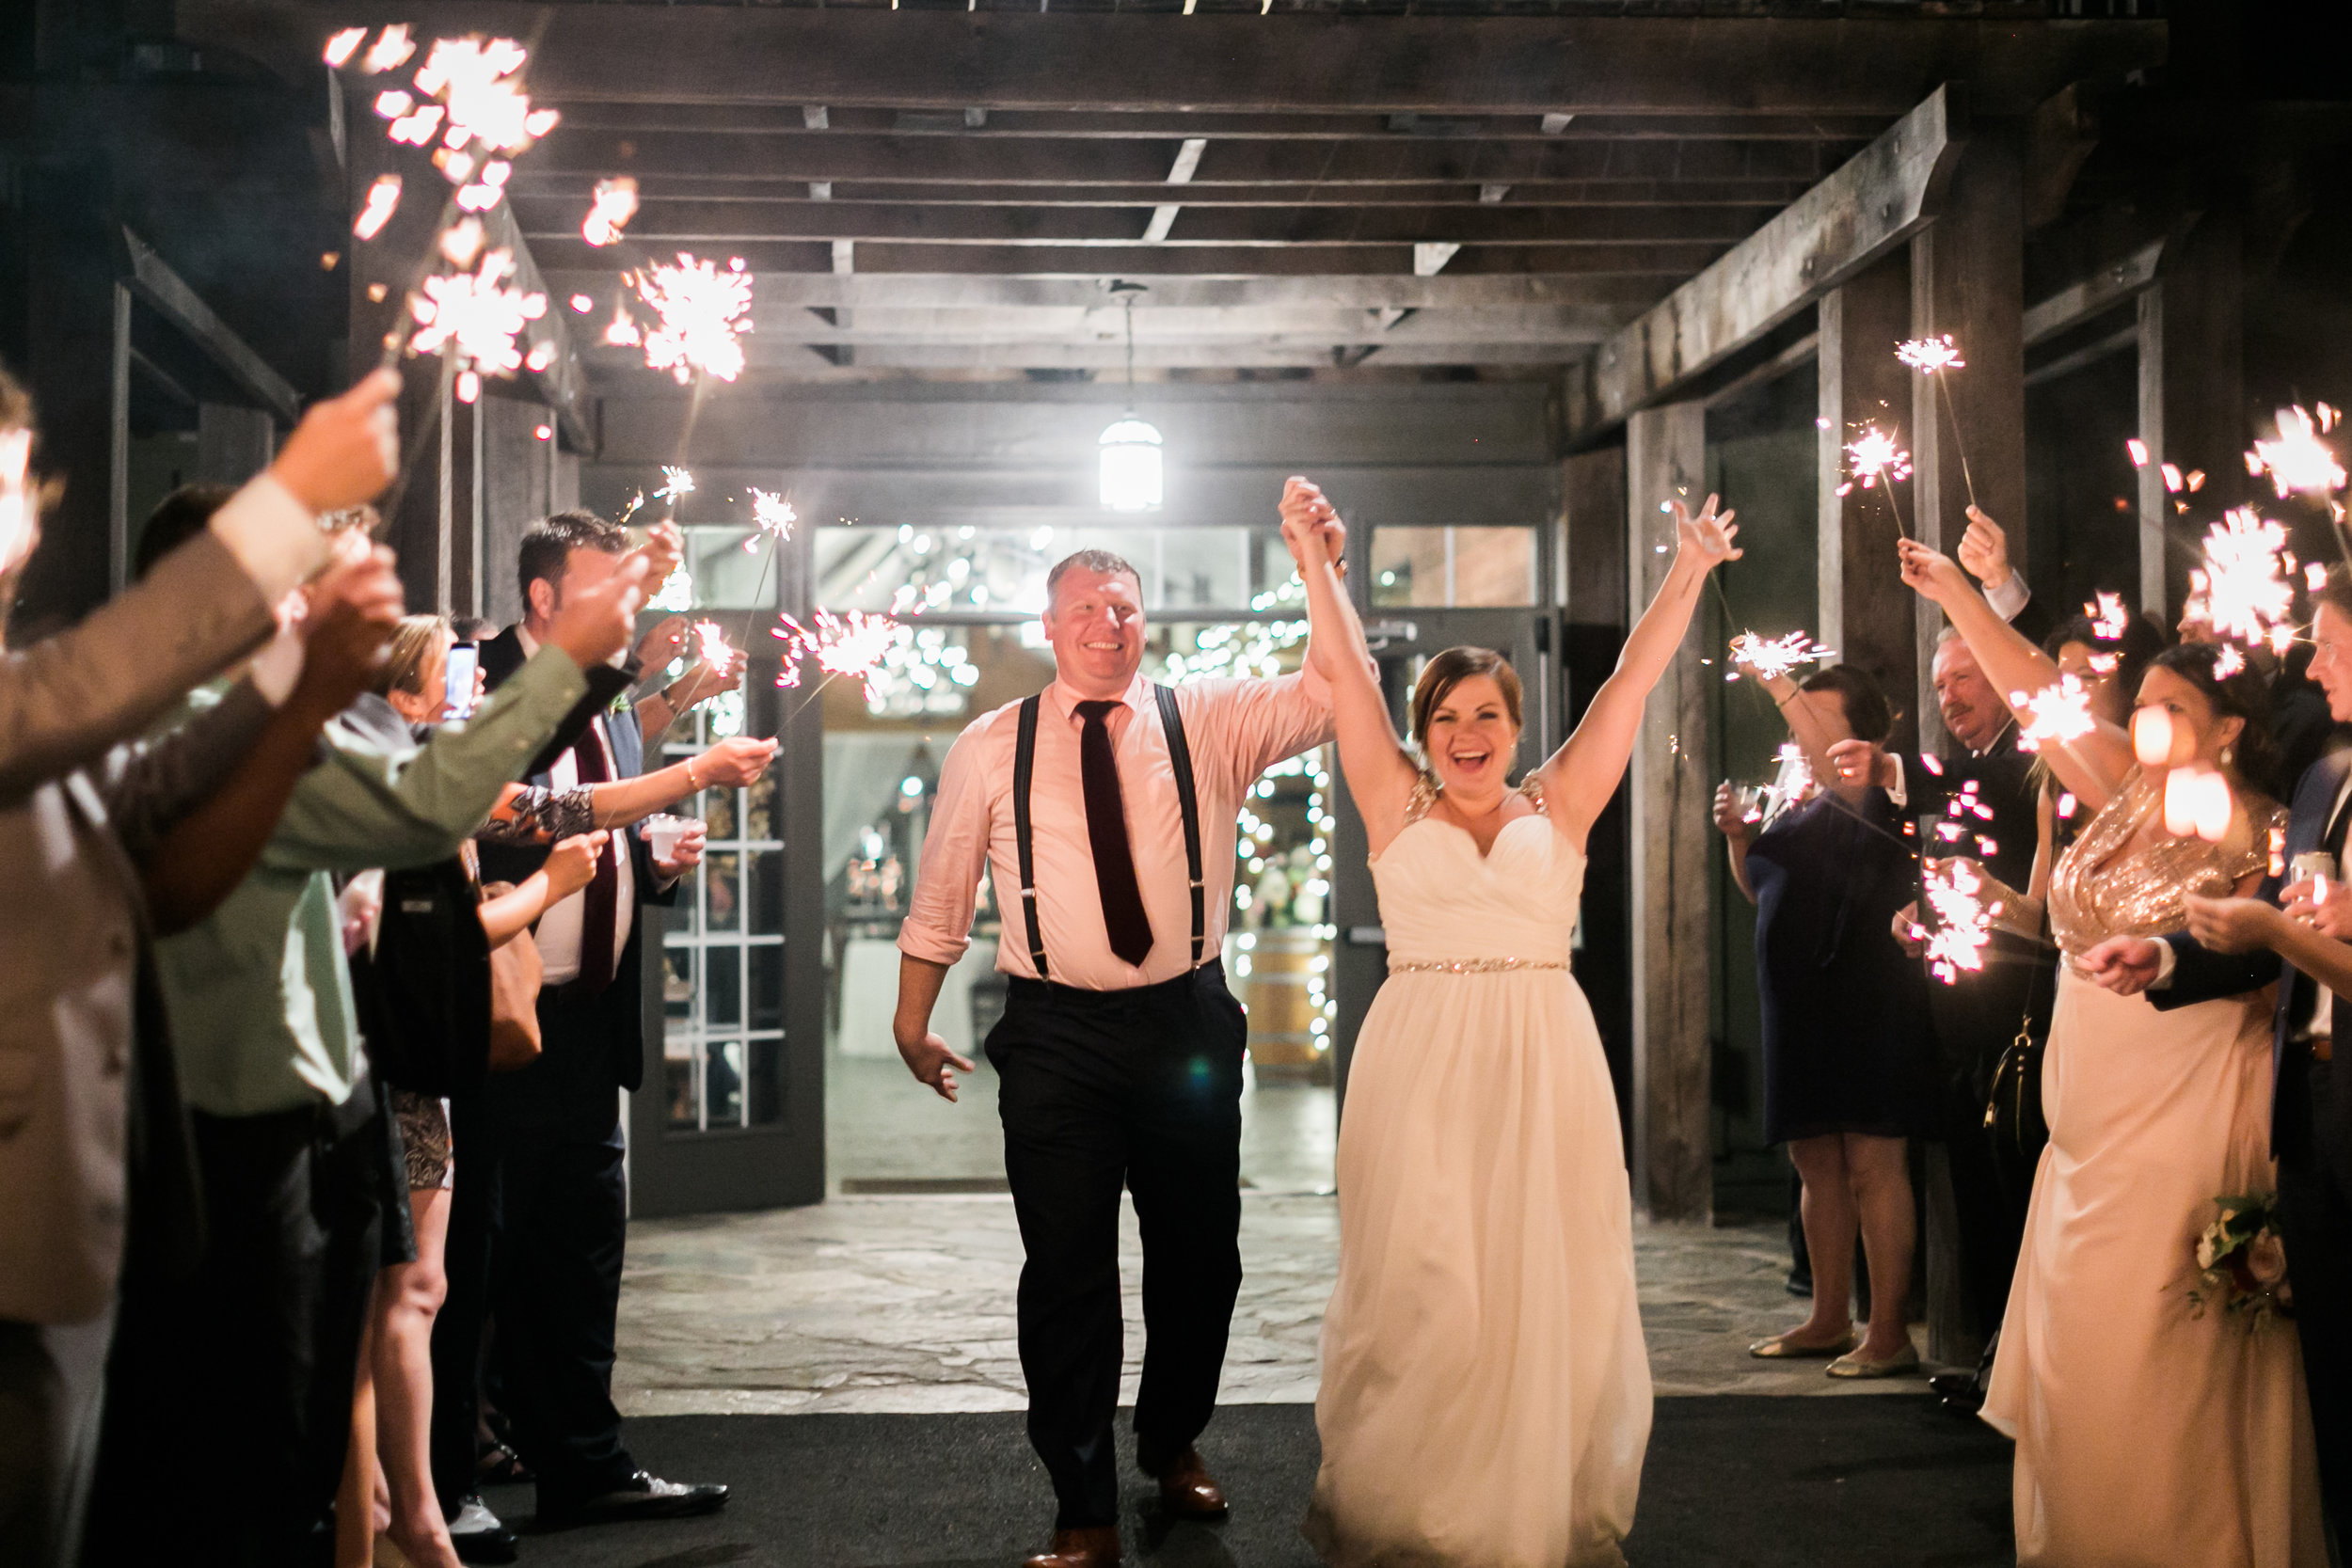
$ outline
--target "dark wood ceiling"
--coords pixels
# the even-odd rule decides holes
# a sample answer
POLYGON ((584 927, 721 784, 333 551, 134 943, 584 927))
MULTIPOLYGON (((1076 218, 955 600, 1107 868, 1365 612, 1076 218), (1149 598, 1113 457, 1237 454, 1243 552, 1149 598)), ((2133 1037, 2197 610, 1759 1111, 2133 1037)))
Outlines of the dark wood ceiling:
MULTIPOLYGON (((686 252, 740 259, 758 275, 752 373, 766 377, 991 370, 1109 371, 1123 362, 1125 314, 1109 283, 1136 281, 1136 363, 1146 368, 1570 363, 1786 207, 1944 81, 1964 80, 1978 115, 2025 116, 2071 82, 2114 80, 2163 58, 2161 22, 2052 19, 2043 6, 1710 5, 1706 15, 1625 14, 1667 8, 1481 0, 1474 4, 1014 0, 805 7, 459 4, 316 6, 287 0, 182 0, 181 33, 314 75, 319 40, 344 23, 411 21, 422 36, 490 30, 532 43, 531 88, 564 119, 516 167, 512 208, 552 289, 612 306, 625 259, 686 252), (644 195, 625 247, 596 249, 579 234, 594 181, 627 173, 644 195)), ((590 349, 599 380, 628 374, 628 351, 590 349)))

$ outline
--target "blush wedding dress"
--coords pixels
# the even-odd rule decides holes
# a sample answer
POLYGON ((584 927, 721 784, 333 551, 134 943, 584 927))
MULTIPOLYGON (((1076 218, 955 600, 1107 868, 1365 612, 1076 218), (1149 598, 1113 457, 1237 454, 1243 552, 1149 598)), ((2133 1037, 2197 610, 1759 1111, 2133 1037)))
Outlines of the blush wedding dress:
POLYGON ((1623 1562, 1617 1543, 1631 1527, 1653 1405, 1636 1299, 1629 1195, 1614 1093, 1590 1007, 1568 969, 1585 859, 1539 809, 1504 823, 1485 857, 1466 830, 1430 815, 1428 784, 1417 787, 1406 825, 1373 863, 1391 969, 1361 1028, 1353 1057, 1337 1155, 1342 1245, 1337 1284, 1324 1321, 1317 1420, 1324 1454, 1305 1532, 1327 1562, 1346 1568, 1573 1568, 1623 1562))

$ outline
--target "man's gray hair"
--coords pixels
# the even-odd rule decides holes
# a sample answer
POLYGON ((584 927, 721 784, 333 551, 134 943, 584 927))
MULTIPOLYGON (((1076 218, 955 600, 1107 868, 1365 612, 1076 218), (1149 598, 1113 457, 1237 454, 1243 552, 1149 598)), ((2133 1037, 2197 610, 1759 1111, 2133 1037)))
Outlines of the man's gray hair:
POLYGON ((1139 571, 1122 557, 1110 551, 1100 549, 1082 549, 1063 559, 1051 568, 1046 580, 1048 610, 1053 609, 1059 581, 1074 567, 1104 576, 1125 575, 1135 578, 1140 592, 1141 582, 1139 571))

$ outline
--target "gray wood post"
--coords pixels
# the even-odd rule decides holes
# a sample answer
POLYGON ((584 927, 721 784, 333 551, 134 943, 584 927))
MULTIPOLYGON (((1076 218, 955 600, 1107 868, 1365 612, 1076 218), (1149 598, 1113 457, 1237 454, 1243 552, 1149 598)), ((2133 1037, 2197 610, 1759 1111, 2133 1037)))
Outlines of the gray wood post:
POLYGON ((2166 538, 2177 515, 2162 477, 2162 465, 2169 461, 2185 473, 2202 467, 2212 481, 2198 496, 2209 516, 2214 501, 2236 498, 2245 482, 2238 456, 2249 445, 2244 396, 2241 227, 2234 214, 2208 213, 2186 235, 2166 246, 2154 283, 2138 296, 2139 432, 2150 456, 2137 474, 2140 522, 2139 604, 2170 626, 2185 593, 2186 550, 2168 562, 2166 538))
POLYGON ((1847 488, 1845 446, 1865 423, 1875 423, 1907 439, 1912 372, 1894 356, 1895 345, 1908 335, 1912 309, 1908 261, 1899 253, 1824 295, 1819 307, 1819 641, 1877 678, 1891 703, 1910 714, 1918 687, 1913 596, 1898 579, 1896 516, 1884 485, 1847 488))
MULTIPOLYGON (((1915 470, 1909 518, 1920 539, 1947 553, 1955 552, 1965 529, 1970 480, 1979 506, 2006 530, 2012 561, 2025 561, 2026 545, 2023 316, 2024 239, 2020 160, 2012 137, 1988 133, 1971 140, 1954 173, 1945 207, 1912 246, 1913 336, 1952 335, 1966 365, 1939 378, 1913 373, 1910 441, 1915 470)), ((1918 702, 1922 750, 1941 751, 1946 739, 1930 684, 1934 644, 1944 621, 1940 610, 1921 598, 1916 601, 1918 702)))
MULTIPOLYGON (((1710 598, 1646 706, 1630 767, 1633 1049, 1632 1177, 1635 1200, 1656 1219, 1705 1222, 1712 1216, 1712 1156, 1709 1111, 1712 842, 1708 808, 1713 781, 1708 709, 1717 671, 1700 663, 1715 636, 1710 598)), ((1674 531, 1661 505, 1679 496, 1695 505, 1705 495, 1705 411, 1696 402, 1637 411, 1628 420, 1628 571, 1631 616, 1637 617, 1664 578, 1673 556, 1674 531)))

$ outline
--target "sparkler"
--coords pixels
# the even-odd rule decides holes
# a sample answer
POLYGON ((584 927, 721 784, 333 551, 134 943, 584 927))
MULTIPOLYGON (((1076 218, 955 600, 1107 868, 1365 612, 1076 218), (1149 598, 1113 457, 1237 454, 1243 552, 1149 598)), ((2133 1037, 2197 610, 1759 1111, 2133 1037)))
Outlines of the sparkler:
POLYGON ((1761 683, 1788 676, 1794 669, 1806 662, 1826 662, 1836 658, 1836 651, 1818 645, 1807 633, 1798 631, 1775 640, 1761 639, 1751 631, 1732 640, 1729 650, 1733 668, 1726 672, 1725 681, 1735 681, 1743 668, 1761 683))
POLYGON ((2282 524, 2259 517, 2251 507, 2234 508, 2210 529, 2203 547, 2203 566, 2189 573, 2192 591, 2185 612, 2206 623, 2218 637, 2269 644, 2275 653, 2283 653, 2295 637, 2290 619, 2294 588, 2282 570, 2281 556, 2288 539, 2282 524))
MULTIPOLYGON (((2276 411, 2277 438, 2268 440, 2258 439, 2249 456, 2249 471, 2268 473, 2280 499, 2297 492, 2325 498, 2346 487, 2346 471, 2328 446, 2319 440, 2312 415, 2299 405, 2276 411)), ((2323 414, 2333 414, 2322 404, 2323 414)))
POLYGON ((640 346, 643 342, 643 336, 634 320, 628 312, 625 301, 617 301, 614 318, 604 329, 602 340, 605 344, 612 346, 640 346))
POLYGON ((402 189, 402 177, 395 172, 379 175, 367 193, 363 209, 353 224, 353 232, 361 240, 371 240, 379 232, 397 208, 402 189))
POLYGON ((531 322, 545 314, 547 296, 504 286, 515 266, 511 253, 502 247, 488 252, 478 271, 426 277, 409 306, 417 326, 408 342, 408 353, 420 356, 448 351, 457 399, 469 404, 479 396, 481 373, 510 374, 526 361, 514 341, 531 322))
POLYGON ((1937 978, 1947 985, 1956 984, 1962 972, 1975 973, 1982 971, 1984 948, 1989 944, 1993 923, 2002 908, 1997 901, 1988 904, 1979 897, 1987 883, 1966 859, 1953 859, 1939 866, 1930 861, 1923 879, 1924 895, 1937 920, 1937 928, 1931 931, 1914 930, 1926 937, 1928 963, 1937 978))
POLYGON ((685 496, 695 492, 696 486, 692 474, 683 467, 662 465, 664 483, 653 492, 655 499, 670 502, 673 513, 676 511, 676 502, 685 496))
POLYGON ((2216 659, 2213 672, 2216 681, 2225 680, 2244 671, 2247 667, 2245 657, 2236 644, 2223 644, 2216 659))
POLYGON ((28 428, 0 432, 0 575, 13 568, 31 549, 37 507, 28 473, 32 432, 28 428))
POLYGON ((1958 456, 1971 508, 1978 504, 1948 382, 1947 372, 1966 366, 1950 334, 1907 341, 1899 344, 1896 354, 1903 364, 1935 378, 1952 429, 1955 452, 1958 456))
POLYGON ((2093 733, 2097 722, 2090 706, 2091 692, 2076 675, 2063 673, 2057 683, 2032 693, 2018 691, 2010 693, 2010 705, 2023 713, 2017 747, 2022 751, 2038 751, 2043 742, 2065 744, 2093 733))
POLYGON ((359 43, 364 40, 367 29, 363 26, 343 29, 331 36, 324 49, 324 61, 332 69, 340 69, 348 61, 359 43))
POLYGON ((697 661, 714 670, 723 670, 733 656, 734 650, 727 641, 723 629, 715 621, 705 619, 694 624, 692 630, 695 641, 697 661))
MULTIPOLYGON (((754 282, 739 257, 725 266, 681 252, 675 265, 653 263, 626 276, 644 305, 660 318, 643 336, 647 368, 669 372, 679 385, 686 385, 698 371, 732 383, 746 364, 739 336, 752 328, 748 317, 754 282)), ((621 319, 617 314, 613 329, 608 329, 607 341, 612 342, 621 319)))
POLYGON ((779 688, 799 688, 802 679, 801 665, 813 661, 828 679, 846 675, 860 681, 870 703, 877 695, 876 677, 898 636, 901 625, 892 616, 851 610, 840 615, 819 609, 806 626, 787 614, 771 635, 783 641, 782 667, 775 682, 779 688))
MULTIPOLYGON (((754 522, 758 532, 766 535, 772 541, 788 538, 798 516, 790 502, 779 495, 752 486, 749 491, 752 500, 754 522)), ((758 538, 746 538, 744 547, 747 552, 755 547, 758 538)))
POLYGON ((2177 838, 2194 835, 2208 842, 2219 842, 2226 834, 2234 813, 2234 801, 2226 778, 2218 771, 2177 766, 2167 775, 2163 800, 2163 816, 2167 832, 2177 838))
POLYGON ((635 214, 639 203, 637 182, 628 176, 597 182, 593 190, 592 208, 582 223, 582 237, 590 245, 600 247, 615 244, 621 237, 622 230, 635 214))
POLYGON ((2085 604, 2085 612, 2091 619, 2094 637, 2103 641, 2118 641, 2124 636, 2129 627, 2129 614, 2120 594, 2104 591, 2096 593, 2094 600, 2085 604))
POLYGON ((1913 469, 1909 452, 1898 446, 1893 436, 1873 425, 1864 425, 1861 436, 1844 446, 1848 455, 1850 479, 1836 492, 1842 496, 1857 484, 1867 490, 1883 480, 1888 501, 1898 525, 1899 532, 1909 538, 1894 488, 1896 482, 1910 479, 1913 469))

